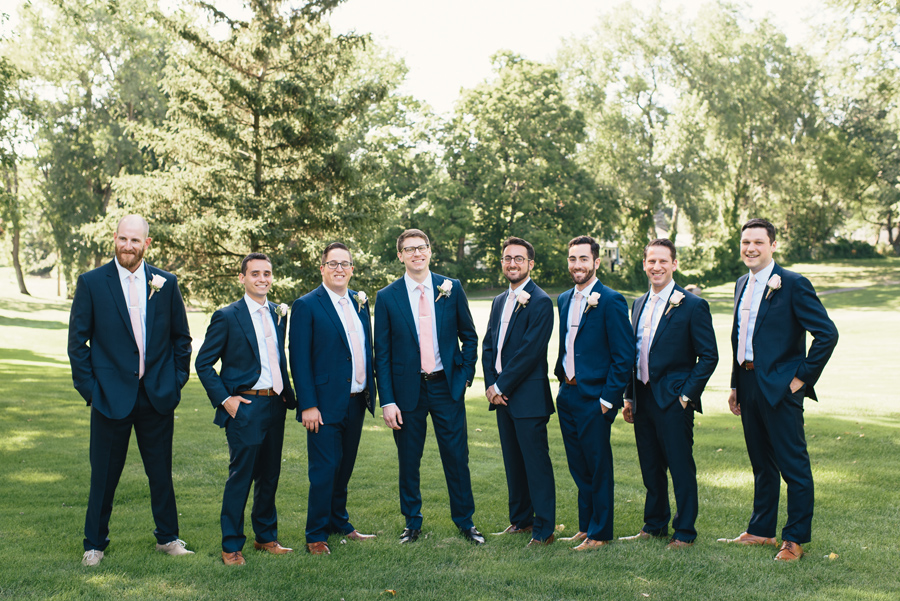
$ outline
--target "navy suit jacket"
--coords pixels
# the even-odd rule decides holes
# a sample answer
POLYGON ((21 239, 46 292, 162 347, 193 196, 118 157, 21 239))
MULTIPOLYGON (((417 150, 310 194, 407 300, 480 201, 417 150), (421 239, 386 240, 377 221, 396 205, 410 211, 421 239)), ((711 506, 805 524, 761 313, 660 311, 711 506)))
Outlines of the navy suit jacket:
MULTIPOLYGON (((622 407, 623 395, 633 370, 634 358, 634 337, 628 318, 628 306, 623 296, 597 280, 591 288, 584 291, 586 296, 594 292, 600 293, 598 305, 590 308, 581 317, 574 345, 574 359, 576 387, 582 397, 606 401, 614 407, 622 407)), ((558 296, 558 306, 560 318, 559 352, 554 374, 562 381, 566 378, 563 360, 566 348, 566 335, 568 328, 569 305, 575 295, 572 288, 558 296)))
MULTIPOLYGON (((381 405, 395 403, 401 411, 413 410, 417 405, 419 396, 421 363, 418 336, 404 278, 402 277, 380 291, 376 299, 374 344, 378 391, 381 405)), ((459 402, 463 401, 466 385, 474 380, 477 357, 477 334, 464 290, 458 280, 452 279, 451 295, 435 301, 435 318, 440 355, 453 400, 459 402)), ((432 273, 432 285, 437 300, 437 289, 446 278, 432 273)))
MULTIPOLYGON (((289 341, 291 369, 298 398, 297 420, 302 422, 301 411, 317 406, 325 423, 335 423, 344 419, 350 399, 351 384, 354 377, 350 341, 329 295, 323 284, 295 301, 292 309, 289 341)), ((372 336, 368 301, 359 307, 357 293, 350 290, 351 308, 359 317, 362 323, 365 342, 363 346, 366 364, 366 387, 364 391, 369 411, 373 413, 376 394, 372 347, 372 336)))
MULTIPOLYGON (((710 310, 707 301, 686 291, 676 284, 673 291, 680 291, 685 296, 680 305, 665 308, 649 348, 649 385, 657 402, 663 409, 673 403, 682 395, 690 399, 697 411, 702 413, 701 395, 718 362, 718 353, 710 310)), ((637 330, 642 320, 642 311, 650 292, 635 300, 632 309, 633 332, 637 341, 637 330)), ((635 369, 625 397, 632 399, 634 412, 639 408, 633 393, 637 370, 635 369)), ((636 347, 633 347, 634 358, 637 358, 636 347)))
MULTIPOLYGON (((114 260, 102 266, 79 276, 70 314, 68 348, 74 386, 86 401, 107 418, 122 419, 130 414, 136 402, 139 385, 139 356, 124 294, 114 260)), ((180 391, 189 378, 191 340, 184 303, 175 276, 151 266, 145 261, 143 265, 147 283, 156 275, 166 278, 165 284, 150 296, 151 288, 147 285, 144 382, 147 395, 154 408, 162 415, 172 414, 180 401, 180 391)))
MULTIPOLYGON (((258 380, 261 372, 260 350, 251 316, 243 297, 237 301, 214 312, 207 330, 205 339, 195 361, 196 372, 216 412, 214 422, 222 428, 232 418, 221 405, 224 400, 242 391, 252 389, 258 380), (221 359, 220 372, 215 371, 214 366, 221 359)), ((282 393, 287 408, 296 408, 296 398, 290 384, 284 350, 287 320, 276 315, 276 304, 268 302, 269 310, 275 324, 279 362, 284 387, 282 393)))
MULTIPOLYGON (((547 350, 553 327, 553 303, 549 296, 532 281, 528 281, 523 290, 531 295, 527 305, 517 305, 512 314, 506 331, 501 357, 502 373, 498 376, 495 366, 503 310, 509 294, 509 290, 497 296, 493 301, 487 330, 482 345, 482 365, 486 389, 495 384, 502 394, 508 398, 507 405, 512 416, 516 418, 546 417, 555 411, 548 376, 547 350)), ((490 404, 490 410, 496 410, 496 405, 490 404)))
MULTIPOLYGON (((816 400, 814 385, 818 380, 838 341, 838 332, 807 278, 783 268, 776 263, 771 275, 780 275, 782 287, 771 291, 767 288, 764 292, 756 318, 752 342, 754 366, 759 387, 768 402, 775 406, 789 393, 790 383, 795 376, 805 383, 805 396, 816 400), (807 353, 806 332, 814 337, 807 353)), ((737 362, 738 324, 738 307, 750 274, 746 274, 737 280, 735 289, 733 328, 732 334, 733 362, 731 386, 736 389, 739 366, 737 362)))

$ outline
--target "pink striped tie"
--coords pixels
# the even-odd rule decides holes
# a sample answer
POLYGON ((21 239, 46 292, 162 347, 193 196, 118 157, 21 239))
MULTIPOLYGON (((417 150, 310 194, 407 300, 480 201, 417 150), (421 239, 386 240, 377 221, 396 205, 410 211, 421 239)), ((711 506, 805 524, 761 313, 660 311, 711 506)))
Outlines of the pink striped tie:
POLYGON ((503 345, 509 322, 511 318, 515 304, 515 295, 511 291, 507 298, 501 320, 501 324, 498 341, 497 351, 497 355, 495 363, 495 368, 498 374, 502 371, 501 356, 503 345))
POLYGON ((267 305, 259 308, 260 317, 262 322, 268 358, 268 362, 273 384, 272 387, 276 394, 280 394, 283 389, 283 381, 280 369, 279 358, 276 345, 276 339, 271 328, 269 315, 271 314, 267 305))
POLYGON ((347 325, 354 356, 356 357, 355 372, 355 379, 357 383, 364 384, 366 375, 365 355, 363 353, 356 325, 357 321, 350 308, 348 299, 343 297, 338 301, 342 307, 347 325))
POLYGON ((143 377, 145 370, 143 326, 141 319, 137 283, 137 276, 133 274, 128 276, 130 282, 129 289, 129 315, 135 339, 139 354, 139 379, 143 377))
POLYGON ((565 375, 570 380, 575 379, 574 354, 574 344, 580 322, 582 312, 580 308, 583 296, 580 292, 576 292, 574 296, 574 310, 571 310, 571 319, 566 347, 566 356, 565 375))
POLYGON ((753 293, 756 280, 755 275, 751 273, 749 279, 749 283, 745 289, 744 300, 741 312, 741 320, 739 334, 737 354, 737 359, 738 365, 743 365, 746 355, 748 328, 751 307, 753 302, 753 293))
POLYGON ((433 343, 432 320, 430 308, 430 304, 426 297, 424 285, 420 284, 415 288, 421 292, 418 309, 419 317, 419 339, 421 363, 421 368, 423 372, 429 374, 433 372, 435 368, 436 362, 433 343))

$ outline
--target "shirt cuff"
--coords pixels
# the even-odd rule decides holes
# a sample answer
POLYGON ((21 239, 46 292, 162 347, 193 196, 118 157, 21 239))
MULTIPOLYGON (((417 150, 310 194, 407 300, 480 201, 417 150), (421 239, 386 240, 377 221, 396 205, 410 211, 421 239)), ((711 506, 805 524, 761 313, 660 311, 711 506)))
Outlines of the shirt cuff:
POLYGON ((219 406, 223 406, 228 400, 228 399, 232 397, 228 397, 222 401, 219 406))
POLYGON ((599 400, 600 404, 604 406, 608 409, 612 409, 613 407, 614 406, 610 403, 601 398, 599 400))
POLYGON ((502 396, 503 392, 502 394, 501 390, 497 387, 496 382, 493 386, 497 394, 502 396))
POLYGON ((382 409, 385 407, 391 406, 395 406, 397 404, 394 402, 390 403, 389 403, 381 405, 382 409))

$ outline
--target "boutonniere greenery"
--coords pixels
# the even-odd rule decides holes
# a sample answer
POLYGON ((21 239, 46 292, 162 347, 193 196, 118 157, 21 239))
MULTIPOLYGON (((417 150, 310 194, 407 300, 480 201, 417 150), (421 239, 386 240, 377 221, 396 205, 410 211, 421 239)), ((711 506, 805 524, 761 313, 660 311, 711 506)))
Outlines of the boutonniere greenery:
POLYGON ((523 290, 516 297, 516 301, 517 305, 515 309, 514 313, 518 311, 521 308, 528 304, 531 296, 530 294, 523 290))
POLYGON ((366 293, 362 291, 358 291, 356 295, 356 301, 358 305, 358 314, 362 309, 363 307, 368 301, 366 293))
POLYGON ((670 310, 681 305, 684 299, 684 295, 680 290, 675 290, 670 296, 668 303, 668 306, 663 316, 667 316, 670 310))
POLYGON ((151 279, 149 283, 151 290, 148 300, 151 299, 154 293, 160 291, 166 282, 165 278, 159 274, 154 274, 151 279))
POLYGON ((443 297, 450 297, 452 290, 452 281, 448 279, 445 279, 438 288, 438 296, 436 300, 439 300, 443 297))
POLYGON ((768 300, 771 296, 775 292, 780 289, 782 284, 780 276, 777 274, 773 274, 768 281, 767 284, 766 300, 768 300))
POLYGON ((276 312, 278 316, 277 324, 275 325, 280 325, 280 322, 283 317, 287 316, 289 308, 287 304, 283 303, 276 308, 276 312))
POLYGON ((585 314, 593 308, 597 306, 599 302, 601 295, 599 292, 591 292, 587 299, 587 304, 584 311, 585 314))

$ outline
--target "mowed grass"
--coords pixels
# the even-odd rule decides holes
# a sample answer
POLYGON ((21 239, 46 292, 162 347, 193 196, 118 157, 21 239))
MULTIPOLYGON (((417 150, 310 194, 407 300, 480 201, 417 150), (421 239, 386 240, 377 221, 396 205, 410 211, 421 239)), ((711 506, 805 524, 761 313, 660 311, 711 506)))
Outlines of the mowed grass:
MULTIPOLYGON (((485 546, 474 547, 459 537, 449 517, 446 487, 433 435, 429 435, 422 468, 426 536, 414 545, 397 545, 403 522, 398 503, 396 452, 390 432, 378 416, 367 419, 350 494, 351 519, 361 531, 378 533, 378 540, 360 544, 331 537, 332 556, 314 558, 303 552, 307 491, 305 433, 291 415, 288 422, 279 495, 280 539, 298 552, 275 558, 246 547, 247 567, 227 568, 220 560, 219 511, 228 458, 224 432, 212 423, 212 408, 195 376, 186 386, 175 424, 174 473, 182 536, 196 555, 175 559, 156 552, 146 479, 134 441, 116 498, 106 559, 95 570, 81 567, 83 518, 88 494, 89 411, 72 387, 65 350, 68 304, 54 297, 43 281, 29 282, 35 298, 18 296, 8 268, 0 272, 0 459, 0 598, 21 599, 594 599, 850 599, 900 599, 900 397, 896 367, 900 352, 899 261, 860 263, 860 277, 873 287, 822 296, 840 331, 841 341, 817 388, 821 402, 808 402, 806 428, 817 491, 813 539, 802 562, 786 565, 773 562, 774 549, 731 547, 715 543, 717 536, 735 536, 745 529, 751 508, 752 479, 739 419, 727 412, 731 309, 728 284, 710 292, 721 360, 703 398, 706 412, 695 420, 695 453, 701 490, 697 545, 681 552, 666 552, 663 541, 615 544, 594 552, 575 553, 562 543, 536 550, 525 548, 527 536, 489 537, 485 546)), ((467 397, 470 461, 476 505, 475 523, 484 533, 501 530, 508 524, 506 486, 496 425, 477 381, 467 397)), ((630 535, 641 529, 644 496, 631 427, 618 418, 612 429, 616 487, 615 536, 630 535)), ((564 535, 577 531, 576 492, 567 468, 557 420, 550 420, 551 454, 556 474, 558 517, 564 535)), ((852 287, 854 262, 800 266, 821 290, 852 287)), ((204 336, 208 315, 194 311, 189 315, 196 346, 204 336)), ((477 326, 483 332, 490 304, 481 300, 471 303, 477 326)), ((551 366, 557 350, 555 337, 550 350, 551 366)))

